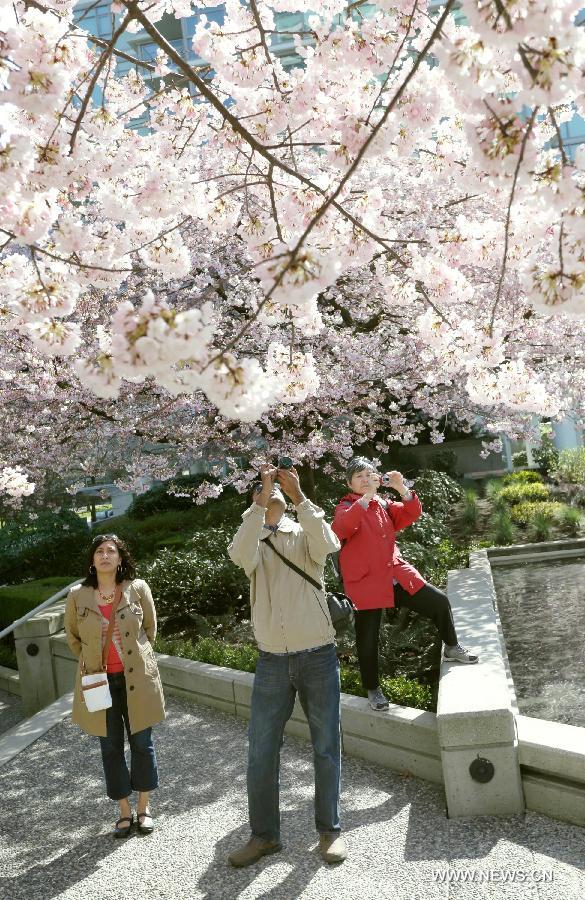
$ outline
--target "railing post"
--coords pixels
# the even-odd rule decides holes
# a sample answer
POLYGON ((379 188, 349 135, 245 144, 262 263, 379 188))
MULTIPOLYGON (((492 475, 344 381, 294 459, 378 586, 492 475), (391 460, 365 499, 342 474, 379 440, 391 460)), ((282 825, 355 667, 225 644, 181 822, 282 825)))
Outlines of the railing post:
POLYGON ((22 702, 27 715, 32 715, 56 700, 58 695, 51 650, 51 636, 63 629, 63 619, 64 603, 57 603, 16 627, 14 631, 22 702))

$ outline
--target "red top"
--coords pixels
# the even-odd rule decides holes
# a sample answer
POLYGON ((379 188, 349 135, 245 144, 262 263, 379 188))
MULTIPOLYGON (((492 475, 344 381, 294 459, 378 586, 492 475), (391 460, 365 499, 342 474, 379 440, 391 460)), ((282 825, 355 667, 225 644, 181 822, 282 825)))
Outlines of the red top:
MULTIPOLYGON (((109 649, 107 664, 107 673, 118 673, 124 671, 124 665, 116 649, 115 641, 120 642, 120 635, 117 623, 114 626, 112 638, 109 649)), ((99 608, 108 623, 111 617, 112 604, 99 605, 99 608)), ((104 646, 107 627, 107 623, 102 620, 102 647, 104 646)))
POLYGON ((358 610, 394 607, 394 578, 410 595, 415 593, 426 583, 415 568, 403 560, 395 543, 396 532, 415 522, 421 514, 422 508, 418 498, 413 491, 411 499, 402 502, 386 501, 382 503, 378 498, 370 500, 367 510, 359 501, 360 495, 351 493, 342 498, 336 508, 332 528, 343 543, 339 558, 340 567, 345 591, 358 610))

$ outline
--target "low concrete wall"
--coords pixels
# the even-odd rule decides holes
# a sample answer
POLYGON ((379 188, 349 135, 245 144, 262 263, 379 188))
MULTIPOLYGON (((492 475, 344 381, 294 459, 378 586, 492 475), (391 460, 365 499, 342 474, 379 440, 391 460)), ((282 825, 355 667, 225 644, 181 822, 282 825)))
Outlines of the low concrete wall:
POLYGON ((579 727, 518 715, 517 722, 522 779, 527 808, 545 815, 585 827, 585 729, 579 727))
MULTIPOLYGON (((370 710, 365 699, 342 694, 341 707, 342 744, 344 753, 401 772, 408 772, 418 777, 442 784, 442 774, 435 713, 392 705, 387 713, 376 713, 370 710)), ((248 719, 250 714, 253 674, 157 653, 157 659, 165 693, 181 696, 194 702, 248 719)), ((58 634, 51 638, 51 652, 56 680, 56 690, 61 695, 73 688, 77 663, 66 642, 64 634, 58 634)), ((308 726, 303 710, 297 700, 285 732, 306 740, 310 738, 308 726)))
POLYGON ((450 817, 481 815, 508 815, 523 812, 524 804, 513 713, 494 608, 494 592, 488 560, 486 556, 476 568, 448 573, 448 592, 460 642, 478 653, 479 664, 466 665, 443 659, 438 697, 437 720, 448 812, 450 817), (475 773, 478 757, 489 776, 482 780, 475 773))
POLYGON ((0 690, 20 696, 20 681, 18 672, 8 667, 0 666, 0 690))

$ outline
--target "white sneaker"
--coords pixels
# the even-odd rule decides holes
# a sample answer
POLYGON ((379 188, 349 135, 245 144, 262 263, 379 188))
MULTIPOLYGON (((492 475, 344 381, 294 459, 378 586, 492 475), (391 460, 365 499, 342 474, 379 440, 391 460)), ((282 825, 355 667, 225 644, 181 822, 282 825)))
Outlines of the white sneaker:
POLYGON ((479 657, 463 647, 459 643, 453 646, 445 645, 444 650, 444 658, 451 661, 456 661, 465 664, 473 664, 478 663, 479 657))
POLYGON ((385 710, 389 708, 389 701, 384 695, 379 686, 374 690, 368 690, 368 701, 371 708, 376 711, 385 710))

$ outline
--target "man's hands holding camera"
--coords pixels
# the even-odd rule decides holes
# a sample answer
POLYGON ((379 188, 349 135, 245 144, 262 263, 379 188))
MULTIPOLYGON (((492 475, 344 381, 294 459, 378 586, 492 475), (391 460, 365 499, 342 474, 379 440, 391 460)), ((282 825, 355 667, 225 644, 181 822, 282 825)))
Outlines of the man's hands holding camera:
POLYGON ((301 490, 298 473, 294 467, 286 468, 278 468, 266 462, 260 468, 260 474, 262 482, 262 489, 255 496, 255 502, 262 506, 267 507, 269 502, 272 491, 277 480, 282 490, 296 507, 306 499, 301 490))

